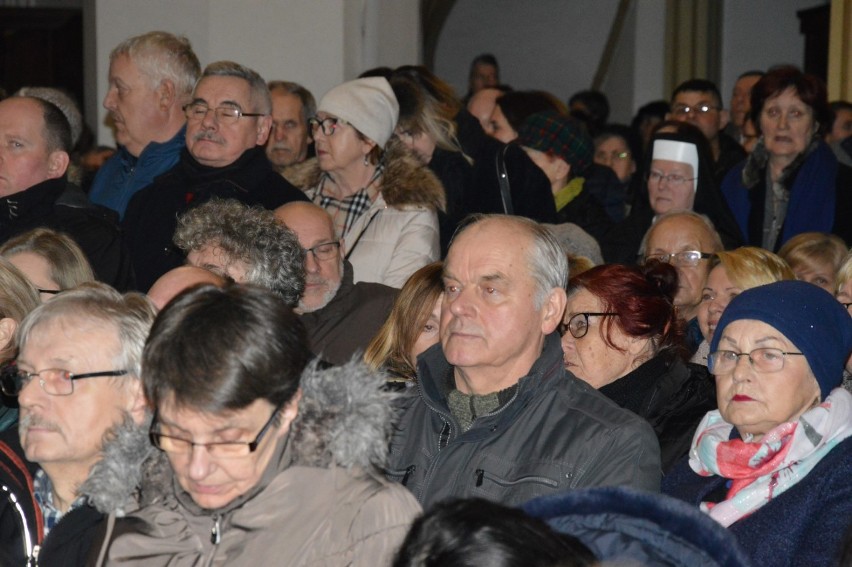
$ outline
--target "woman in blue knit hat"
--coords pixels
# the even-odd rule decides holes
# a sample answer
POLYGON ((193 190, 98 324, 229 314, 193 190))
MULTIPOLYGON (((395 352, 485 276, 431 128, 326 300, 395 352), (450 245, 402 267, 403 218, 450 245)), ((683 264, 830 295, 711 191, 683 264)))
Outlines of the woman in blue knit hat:
POLYGON ((728 305, 712 338, 708 363, 716 379, 718 410, 709 412, 698 426, 687 461, 682 462, 664 479, 662 491, 696 504, 718 522, 732 530, 755 564, 763 566, 834 565, 843 534, 852 518, 852 395, 840 387, 844 364, 852 348, 852 319, 833 297, 819 287, 800 281, 784 281, 745 290, 728 305))

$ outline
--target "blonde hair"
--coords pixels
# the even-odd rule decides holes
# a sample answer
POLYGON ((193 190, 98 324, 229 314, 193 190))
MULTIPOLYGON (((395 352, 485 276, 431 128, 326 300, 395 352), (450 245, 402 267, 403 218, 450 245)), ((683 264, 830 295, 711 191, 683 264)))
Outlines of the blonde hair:
POLYGON ((419 269, 406 281, 395 301, 390 314, 376 335, 368 346, 364 355, 364 361, 374 370, 383 369, 395 377, 412 380, 416 378, 415 362, 409 358, 409 354, 421 332, 443 290, 442 270, 443 266, 442 262, 434 262, 419 269))
POLYGON ((13 255, 28 252, 35 254, 43 258, 49 266, 51 279, 56 282, 61 290, 73 289, 83 283, 95 281, 94 273, 83 251, 72 238, 65 234, 51 229, 41 227, 21 234, 10 239, 0 246, 0 255, 7 258, 13 255))
MULTIPOLYGON (((0 257, 0 318, 9 318, 20 324, 26 316, 30 312, 40 305, 41 301, 35 288, 26 278, 8 259, 0 257)), ((5 345, 0 345, 0 363, 15 357, 17 353, 17 341, 14 337, 5 345)))
POLYGON ((730 281, 736 286, 744 290, 779 281, 796 279, 791 267, 780 256, 759 247, 743 247, 730 251, 719 251, 711 262, 711 268, 721 265, 725 270, 730 281))
POLYGON ((842 289, 852 278, 852 250, 845 257, 837 271, 836 276, 836 285, 835 294, 839 294, 842 289))
POLYGON ((777 254, 785 260, 794 269, 798 266, 806 266, 810 268, 815 268, 817 264, 829 264, 832 268, 832 272, 837 271, 847 253, 846 243, 836 235, 818 232, 806 232, 794 236, 783 245, 777 254))

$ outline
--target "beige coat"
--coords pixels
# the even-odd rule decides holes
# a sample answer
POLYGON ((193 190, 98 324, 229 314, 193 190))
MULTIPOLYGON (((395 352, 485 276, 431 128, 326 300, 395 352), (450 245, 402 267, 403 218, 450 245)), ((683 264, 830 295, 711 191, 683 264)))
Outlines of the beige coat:
POLYGON ((304 394, 290 436, 280 441, 272 460, 256 487, 220 510, 203 510, 175 483, 172 493, 115 524, 106 565, 149 567, 216 566, 240 567, 291 566, 387 566, 421 508, 405 488, 382 479, 376 472, 387 456, 387 440, 392 414, 389 394, 379 391, 384 378, 372 374, 361 364, 351 363, 324 372, 308 370, 302 381, 304 394), (214 544, 213 533, 220 535, 214 544))
MULTIPOLYGON (((400 142, 393 140, 388 143, 384 158, 385 169, 380 182, 380 193, 369 209, 363 213, 344 237, 346 254, 353 267, 355 282, 376 282, 400 289, 410 275, 419 268, 440 258, 438 211, 445 209, 445 196, 443 187, 432 171, 419 163, 400 142)), ((288 173, 288 178, 312 198, 322 176, 316 158, 300 166, 298 170, 288 173)))

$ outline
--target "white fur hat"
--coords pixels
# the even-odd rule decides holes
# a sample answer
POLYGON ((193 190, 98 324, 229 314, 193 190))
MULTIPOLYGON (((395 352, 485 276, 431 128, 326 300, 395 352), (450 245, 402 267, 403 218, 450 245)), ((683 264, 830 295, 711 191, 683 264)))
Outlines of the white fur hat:
POLYGON ((368 77, 347 82, 332 88, 322 98, 318 106, 318 111, 326 112, 344 120, 373 141, 383 148, 393 133, 399 116, 399 104, 388 81, 382 77, 368 77))

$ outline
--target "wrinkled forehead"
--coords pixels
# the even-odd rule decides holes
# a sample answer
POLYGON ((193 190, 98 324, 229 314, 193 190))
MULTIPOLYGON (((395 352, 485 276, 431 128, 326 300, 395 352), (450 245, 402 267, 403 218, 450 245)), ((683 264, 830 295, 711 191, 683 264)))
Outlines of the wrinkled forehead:
POLYGON ((653 227, 648 239, 647 247, 649 251, 657 250, 668 253, 672 253, 689 250, 697 250, 703 252, 712 252, 713 239, 708 230, 699 220, 688 217, 676 217, 663 220, 653 227))
POLYGON ((246 80, 239 77, 225 76, 214 76, 202 77, 196 85, 193 96, 195 102, 204 102, 212 107, 221 106, 233 106, 246 110, 251 108, 251 86, 246 80))
POLYGON ((445 264, 445 272, 464 267, 469 268, 475 266, 482 268, 489 266, 505 274, 521 276, 529 273, 528 253, 532 245, 532 236, 515 223, 504 219, 489 219, 470 225, 455 236, 448 252, 445 264))

